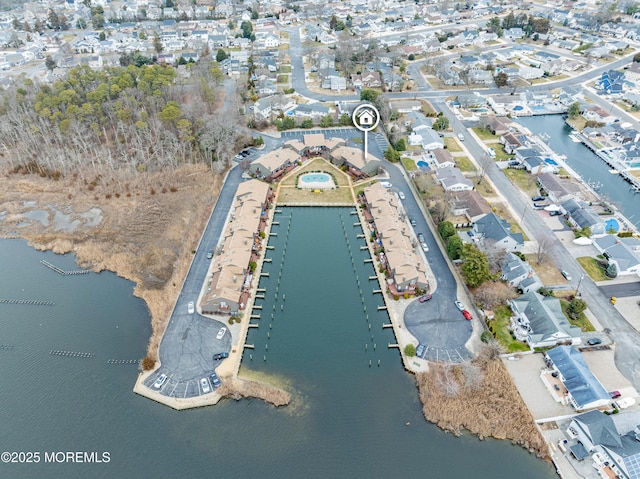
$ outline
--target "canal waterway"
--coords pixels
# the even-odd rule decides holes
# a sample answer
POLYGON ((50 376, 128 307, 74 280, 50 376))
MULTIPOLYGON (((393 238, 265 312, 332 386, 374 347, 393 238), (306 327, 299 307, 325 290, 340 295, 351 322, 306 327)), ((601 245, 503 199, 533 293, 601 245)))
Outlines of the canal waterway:
POLYGON ((610 167, 594 153, 581 143, 573 142, 568 136, 574 131, 566 124, 562 115, 548 115, 517 118, 518 122, 522 124, 535 134, 546 134, 550 136, 548 144, 557 154, 563 154, 567 156, 566 162, 573 169, 587 182, 597 182, 601 184, 598 193, 620 210, 636 227, 640 227, 640 193, 634 193, 629 184, 618 175, 609 173, 610 167))
POLYGON ((375 282, 367 279, 373 273, 364 244, 353 208, 282 208, 267 256, 274 260, 264 265, 270 276, 260 282, 266 290, 258 329, 251 329, 248 339, 256 348, 245 352, 240 373, 255 375, 268 374, 289 387, 294 398, 290 406, 277 409, 257 400, 222 400, 217 406, 178 412, 131 392, 137 372, 136 365, 107 363, 112 359, 142 358, 150 334, 149 315, 144 303, 132 295, 133 284, 108 273, 63 277, 38 263, 42 258, 66 271, 77 269, 72 255, 58 256, 33 250, 20 240, 0 240, 0 299, 33 299, 54 301, 54 306, 0 305, 0 350, 1 451, 41 452, 38 464, 0 464, 0 477, 23 478, 62 477, 68 478, 285 477, 328 478, 360 477, 387 478, 401 474, 414 477, 487 478, 510 476, 522 478, 554 478, 552 467, 506 441, 480 440, 471 436, 455 437, 424 421, 413 377, 403 369, 398 350, 386 348, 394 339, 391 330, 381 328, 388 320, 387 313, 376 308, 384 303, 375 282), (44 464, 42 453, 59 451, 109 452, 108 464, 44 464), (88 358, 51 355, 51 349, 92 353, 88 358))

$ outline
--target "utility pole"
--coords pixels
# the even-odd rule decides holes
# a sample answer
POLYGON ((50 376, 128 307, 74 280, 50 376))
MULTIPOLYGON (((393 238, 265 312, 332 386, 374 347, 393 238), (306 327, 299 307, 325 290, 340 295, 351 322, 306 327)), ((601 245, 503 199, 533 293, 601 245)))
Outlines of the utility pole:
POLYGON ((576 289, 576 297, 578 297, 580 296, 579 289, 582 281, 585 275, 584 273, 583 273, 580 278, 576 289))

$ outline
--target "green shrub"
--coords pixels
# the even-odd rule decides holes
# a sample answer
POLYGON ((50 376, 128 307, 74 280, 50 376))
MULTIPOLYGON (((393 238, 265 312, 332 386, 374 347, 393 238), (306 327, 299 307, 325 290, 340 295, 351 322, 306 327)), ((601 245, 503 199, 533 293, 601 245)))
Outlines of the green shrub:
POLYGON ((491 331, 486 331, 486 330, 481 334, 481 338, 480 338, 483 343, 488 343, 492 338, 493 340, 493 333, 492 335, 491 331))
POLYGON ((416 348, 414 345, 410 344, 409 344, 405 346, 404 350, 404 354, 408 357, 415 357, 416 353, 416 348))

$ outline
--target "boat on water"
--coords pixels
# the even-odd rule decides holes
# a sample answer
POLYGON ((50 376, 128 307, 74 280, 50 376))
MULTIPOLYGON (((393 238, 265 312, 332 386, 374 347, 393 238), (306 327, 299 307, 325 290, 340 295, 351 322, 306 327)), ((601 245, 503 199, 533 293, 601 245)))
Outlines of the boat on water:
POLYGON ((574 134, 569 134, 568 136, 572 141, 576 143, 580 143, 581 141, 581 140, 577 138, 574 134))

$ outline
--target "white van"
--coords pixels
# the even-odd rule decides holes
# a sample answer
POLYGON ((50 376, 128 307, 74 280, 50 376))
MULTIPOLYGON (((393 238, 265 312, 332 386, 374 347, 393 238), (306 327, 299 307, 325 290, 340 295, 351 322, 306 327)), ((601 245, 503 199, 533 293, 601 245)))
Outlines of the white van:
POLYGON ((381 181, 380 184, 382 187, 387 188, 391 188, 392 186, 393 185, 389 182, 385 181, 381 181))

